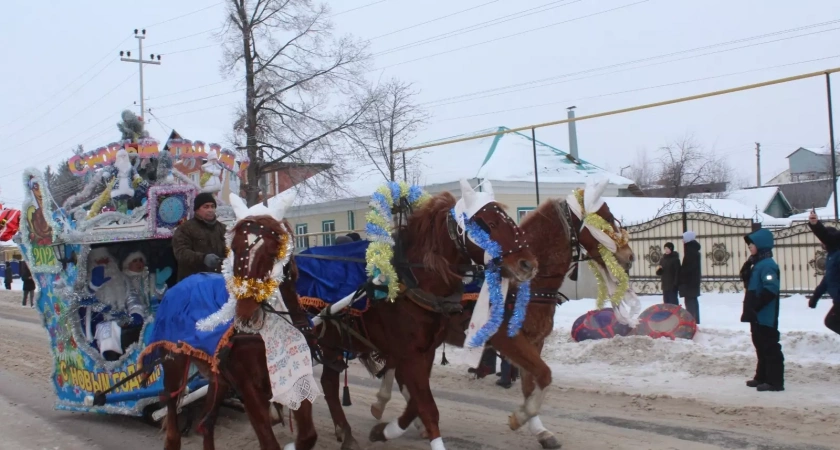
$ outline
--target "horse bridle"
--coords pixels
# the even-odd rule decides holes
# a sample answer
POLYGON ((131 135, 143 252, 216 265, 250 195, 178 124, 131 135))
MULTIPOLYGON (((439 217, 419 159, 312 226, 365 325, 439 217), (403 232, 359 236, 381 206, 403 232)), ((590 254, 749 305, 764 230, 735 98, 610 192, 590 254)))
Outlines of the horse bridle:
MULTIPOLYGON (((514 239, 515 247, 504 252, 491 260, 492 264, 499 266, 505 257, 523 251, 529 247, 523 231, 497 204, 482 207, 481 212, 488 212, 488 208, 493 209, 490 211, 501 217, 502 221, 506 223, 512 227, 514 231, 514 239)), ((451 214, 447 216, 447 226, 449 235, 462 255, 474 264, 473 269, 481 271, 485 270, 485 265, 475 262, 470 255, 466 240, 466 232, 463 230, 451 214), (461 238, 463 232, 464 239, 461 238)), ((491 230, 488 224, 480 217, 476 217, 471 219, 484 231, 489 235, 491 230)))

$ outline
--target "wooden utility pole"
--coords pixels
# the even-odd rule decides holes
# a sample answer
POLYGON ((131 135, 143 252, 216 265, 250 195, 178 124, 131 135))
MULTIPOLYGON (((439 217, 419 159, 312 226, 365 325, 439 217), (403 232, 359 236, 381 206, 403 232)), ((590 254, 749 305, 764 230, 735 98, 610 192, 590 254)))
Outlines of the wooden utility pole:
POLYGON ((142 31, 142 35, 136 28, 134 31, 135 37, 138 41, 139 50, 138 59, 130 59, 131 53, 129 50, 124 58, 124 52, 120 50, 121 61, 128 62, 137 63, 139 67, 140 95, 140 107, 141 111, 140 118, 145 124, 144 116, 145 112, 144 103, 143 68, 144 64, 160 65, 161 64, 160 60, 161 56, 152 54, 150 60, 143 60, 143 40, 145 39, 146 31, 144 28, 142 31))

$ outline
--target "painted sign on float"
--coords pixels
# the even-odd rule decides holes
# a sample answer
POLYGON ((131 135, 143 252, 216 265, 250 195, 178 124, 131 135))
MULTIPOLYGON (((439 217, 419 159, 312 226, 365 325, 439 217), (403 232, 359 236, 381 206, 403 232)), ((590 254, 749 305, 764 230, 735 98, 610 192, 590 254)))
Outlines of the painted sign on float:
MULTIPOLYGON (((112 143, 88 152, 73 156, 68 162, 69 169, 75 176, 83 176, 93 170, 113 164, 116 159, 116 153, 124 147, 128 153, 135 154, 142 159, 156 158, 160 153, 159 143, 153 139, 142 139, 137 142, 125 141, 112 143)), ((248 161, 241 161, 237 170, 236 163, 236 156, 234 152, 228 149, 224 149, 218 144, 206 144, 201 141, 192 141, 184 139, 169 140, 167 147, 175 160, 206 159, 209 151, 214 150, 218 156, 219 163, 226 169, 232 172, 244 172, 248 165, 248 161)))

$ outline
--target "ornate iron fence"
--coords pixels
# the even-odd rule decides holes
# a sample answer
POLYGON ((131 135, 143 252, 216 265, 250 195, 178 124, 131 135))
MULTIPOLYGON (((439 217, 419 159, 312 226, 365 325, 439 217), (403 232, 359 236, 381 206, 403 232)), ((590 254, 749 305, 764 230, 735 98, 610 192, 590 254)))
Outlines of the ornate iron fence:
MULTIPOLYGON (((657 217, 647 222, 626 227, 631 237, 630 244, 637 257, 637 261, 630 273, 632 288, 639 294, 661 294, 660 279, 655 272, 663 253, 663 247, 666 242, 672 242, 678 252, 682 253, 682 237, 685 219, 687 229, 694 231, 701 246, 702 264, 702 275, 701 292, 740 292, 744 288, 739 276, 740 269, 750 254, 743 237, 754 229, 753 219, 732 218, 704 212, 678 212, 657 217)), ((810 293, 815 289, 824 273, 826 252, 805 223, 785 228, 771 230, 775 240, 774 256, 781 270, 781 285, 783 294, 810 293)), ((827 227, 838 225, 826 222, 827 227)))

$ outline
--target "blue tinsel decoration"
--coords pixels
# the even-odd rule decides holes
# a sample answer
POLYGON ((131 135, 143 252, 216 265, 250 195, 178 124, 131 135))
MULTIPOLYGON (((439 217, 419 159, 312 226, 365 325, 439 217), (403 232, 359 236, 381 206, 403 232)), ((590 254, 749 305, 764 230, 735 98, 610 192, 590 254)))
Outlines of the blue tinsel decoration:
POLYGON ((391 192, 391 195, 395 205, 399 205, 399 200, 401 197, 401 193, 400 184, 397 182, 392 181, 388 183, 388 186, 391 192))
POLYGON ((412 185, 409 189, 408 199, 409 203, 414 204, 423 194, 423 189, 416 185, 412 185))
POLYGON ((508 325, 508 336, 512 338, 519 332, 525 319, 527 312, 527 308, 531 297, 530 290, 530 281, 520 284, 517 294, 513 313, 508 325))
MULTIPOLYGON (((485 281, 488 285, 490 297, 490 316, 487 323, 474 335, 471 342, 471 346, 481 346, 498 331, 504 319, 504 309, 505 301, 501 288, 501 268, 493 263, 489 263, 485 269, 485 281)), ((472 220, 467 219, 466 215, 462 214, 465 231, 473 242, 488 253, 492 259, 500 258, 502 252, 501 246, 490 238, 488 234, 472 220)), ((530 282, 520 283, 517 294, 514 311, 508 326, 508 336, 513 337, 519 332, 526 316, 528 304, 530 300, 530 282)), ((456 219, 457 217, 453 207, 451 213, 456 219)))

